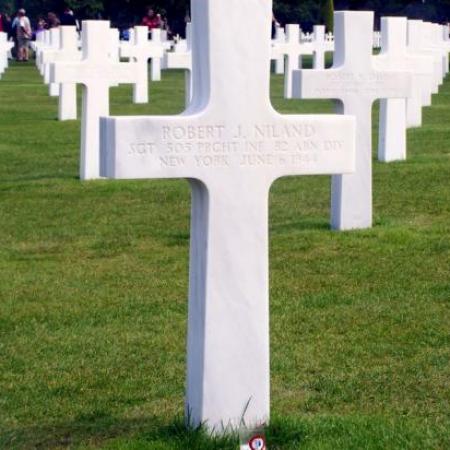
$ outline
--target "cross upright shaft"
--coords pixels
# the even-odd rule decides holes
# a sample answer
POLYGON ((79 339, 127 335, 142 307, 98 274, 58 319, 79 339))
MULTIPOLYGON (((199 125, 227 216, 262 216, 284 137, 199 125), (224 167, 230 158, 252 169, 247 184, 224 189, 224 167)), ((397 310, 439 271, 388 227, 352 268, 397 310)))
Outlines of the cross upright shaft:
POLYGON ((280 116, 270 105, 270 40, 271 2, 266 0, 196 0, 192 2, 193 32, 193 66, 195 81, 193 99, 187 111, 180 116, 164 117, 128 117, 106 118, 102 120, 102 175, 112 178, 132 179, 157 178, 189 178, 192 188, 192 206, 188 338, 188 359, 186 411, 195 426, 203 422, 216 432, 227 426, 239 426, 242 418, 249 426, 266 421, 269 415, 268 217, 268 191, 273 181, 282 176, 291 175, 347 172, 353 169, 353 118, 331 116, 280 116), (240 17, 253 17, 246 29, 240 26, 240 17))

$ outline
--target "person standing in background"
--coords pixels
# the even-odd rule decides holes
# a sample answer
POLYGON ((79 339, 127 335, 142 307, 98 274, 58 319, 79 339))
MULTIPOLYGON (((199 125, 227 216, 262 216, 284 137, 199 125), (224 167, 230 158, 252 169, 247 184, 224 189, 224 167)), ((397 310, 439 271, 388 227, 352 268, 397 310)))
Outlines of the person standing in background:
POLYGON ((161 28, 162 25, 161 20, 161 16, 156 14, 155 13, 152 7, 148 7, 146 10, 146 14, 143 18, 141 22, 141 25, 146 26, 148 27, 149 33, 150 33, 152 29, 161 28))
POLYGON ((60 26, 60 21, 57 16, 54 12, 48 12, 47 17, 47 21, 48 29, 57 28, 60 26))
POLYGON ((63 12, 61 16, 60 17, 60 22, 62 26, 77 26, 77 23, 73 12, 69 7, 65 7, 63 12))
POLYGON ((17 61, 28 61, 29 55, 29 43, 31 39, 32 35, 32 31, 30 22, 26 14, 26 12, 23 8, 19 9, 16 17, 13 22, 12 27, 15 33, 16 39, 16 55, 17 61))

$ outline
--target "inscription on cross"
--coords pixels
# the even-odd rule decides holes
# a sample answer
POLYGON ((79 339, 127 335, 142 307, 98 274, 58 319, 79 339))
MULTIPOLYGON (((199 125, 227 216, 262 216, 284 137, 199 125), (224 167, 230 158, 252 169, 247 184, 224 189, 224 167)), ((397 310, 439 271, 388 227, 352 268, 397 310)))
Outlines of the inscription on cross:
POLYGON ((100 163, 99 152, 100 142, 99 117, 109 115, 109 87, 118 83, 133 83, 138 80, 140 74, 135 63, 119 63, 112 60, 108 51, 110 44, 110 30, 108 21, 84 21, 82 32, 82 60, 78 62, 57 62, 52 64, 51 71, 51 81, 58 83, 79 83, 83 85, 83 95, 80 164, 80 178, 84 180, 99 178, 99 169, 100 163))
POLYGON ((372 53, 373 28, 374 16, 372 12, 345 11, 335 13, 335 51, 333 68, 326 70, 303 70, 294 72, 294 98, 319 98, 339 100, 338 111, 355 116, 357 121, 357 132, 356 173, 349 175, 339 175, 332 178, 332 204, 331 221, 333 229, 344 230, 368 228, 372 226, 372 106, 375 100, 385 98, 405 98, 411 93, 411 74, 396 72, 375 65, 372 53))
POLYGON ((188 178, 192 187, 192 202, 186 412, 194 424, 205 423, 209 428, 218 431, 229 425, 237 427, 243 419, 249 425, 265 422, 269 416, 268 214, 268 192, 273 181, 282 176, 352 172, 354 160, 354 119, 349 117, 296 115, 282 116, 270 105, 270 34, 273 2, 266 0, 196 0, 192 3, 193 31, 193 77, 197 80, 190 108, 180 116, 160 117, 114 117, 102 119, 102 175, 115 179, 188 178), (241 26, 241 17, 252 17, 245 28, 241 26))

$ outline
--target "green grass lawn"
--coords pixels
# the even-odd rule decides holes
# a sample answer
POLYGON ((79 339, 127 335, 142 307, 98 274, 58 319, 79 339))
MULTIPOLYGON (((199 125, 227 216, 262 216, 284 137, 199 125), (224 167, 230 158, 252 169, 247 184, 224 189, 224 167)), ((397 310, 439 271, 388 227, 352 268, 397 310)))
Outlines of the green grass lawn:
MULTIPOLYGON (((236 439, 212 440, 200 432, 183 428, 188 272, 190 193, 187 181, 78 181, 79 122, 56 122, 57 100, 50 98, 33 65, 15 65, 6 72, 0 85, 0 449, 237 449, 236 439)), ((330 177, 299 177, 280 180, 272 188, 270 202, 270 273, 272 421, 267 431, 270 449, 450 449, 450 82, 446 83, 424 114, 424 128, 408 131, 409 155, 408 162, 374 165, 374 194, 375 228, 366 231, 339 233, 329 231, 330 177)), ((176 114, 184 108, 184 81, 182 72, 165 72, 162 82, 151 84, 151 104, 141 106, 131 105, 131 87, 112 89, 112 114, 176 114)), ((272 101, 281 112, 331 112, 332 102, 283 101, 281 77, 273 77, 272 101)))

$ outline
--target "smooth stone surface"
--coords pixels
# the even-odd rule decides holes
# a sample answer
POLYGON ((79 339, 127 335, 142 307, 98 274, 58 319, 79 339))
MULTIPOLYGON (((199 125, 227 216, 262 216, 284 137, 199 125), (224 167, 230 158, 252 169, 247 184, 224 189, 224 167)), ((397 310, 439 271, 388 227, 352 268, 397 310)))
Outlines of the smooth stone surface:
POLYGON ((335 51, 333 68, 326 70, 302 70, 294 73, 294 98, 318 98, 340 100, 336 111, 355 116, 357 121, 357 134, 356 173, 349 175, 340 175, 333 177, 332 185, 331 224, 334 230, 366 229, 372 227, 372 107, 375 100, 386 98, 403 98, 409 96, 411 91, 411 74, 386 70, 375 63, 375 58, 372 54, 374 16, 372 12, 345 11, 335 13, 335 51))
POLYGON ((266 422, 269 418, 269 314, 268 291, 268 193, 273 180, 290 175, 348 173, 354 169, 354 119, 349 117, 309 115, 279 115, 270 104, 270 33, 273 2, 257 0, 196 0, 192 2, 193 34, 193 67, 194 89, 193 101, 187 111, 180 116, 116 117, 102 119, 102 176, 118 179, 188 178, 192 188, 192 211, 188 335, 186 415, 194 426, 202 424, 217 433, 229 426, 237 428, 244 421, 249 426, 266 422), (243 28, 241 17, 252 17, 243 28))
POLYGON ((138 81, 139 71, 136 63, 118 63, 111 60, 108 50, 110 43, 110 29, 108 21, 83 21, 82 38, 83 45, 82 54, 82 60, 78 62, 56 62, 51 65, 51 82, 58 83, 83 84, 83 101, 80 158, 80 179, 85 180, 99 178, 99 168, 100 164, 99 155, 100 142, 99 117, 109 115, 109 87, 118 83, 134 83, 138 81))

